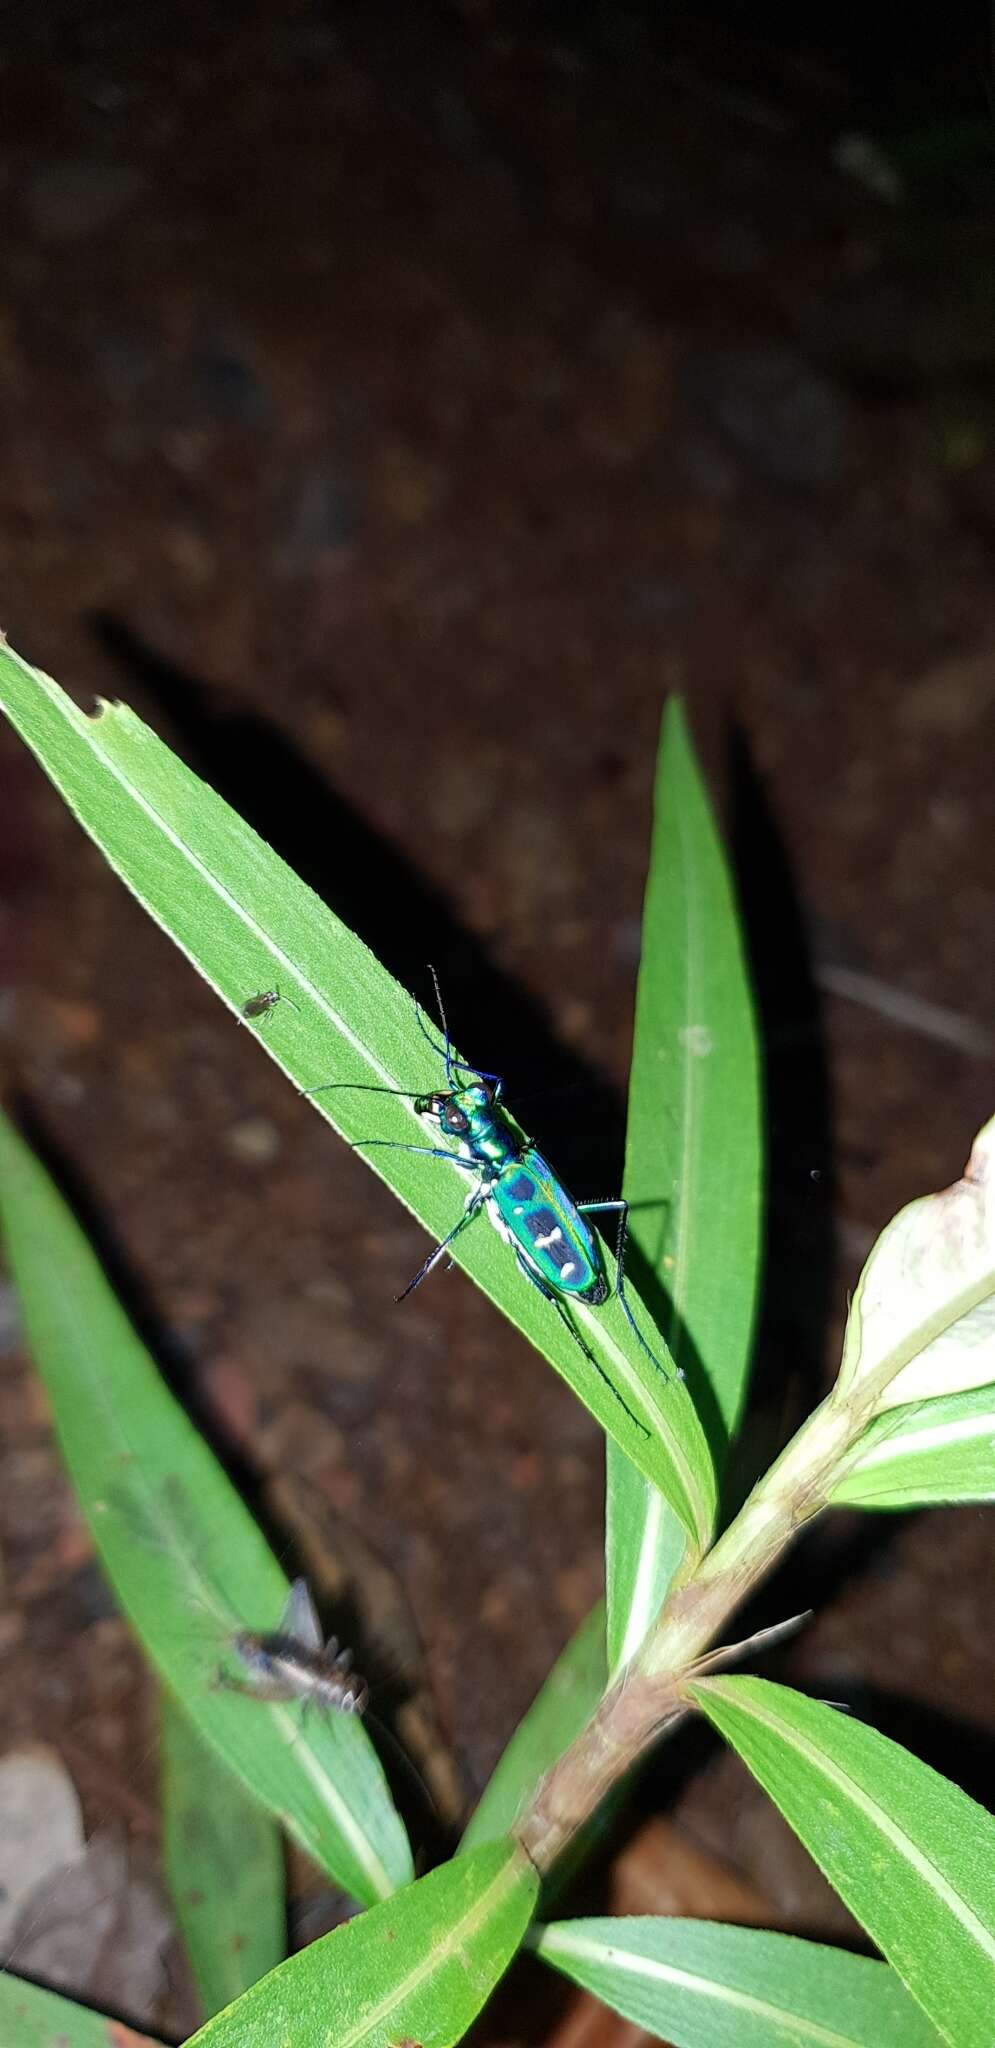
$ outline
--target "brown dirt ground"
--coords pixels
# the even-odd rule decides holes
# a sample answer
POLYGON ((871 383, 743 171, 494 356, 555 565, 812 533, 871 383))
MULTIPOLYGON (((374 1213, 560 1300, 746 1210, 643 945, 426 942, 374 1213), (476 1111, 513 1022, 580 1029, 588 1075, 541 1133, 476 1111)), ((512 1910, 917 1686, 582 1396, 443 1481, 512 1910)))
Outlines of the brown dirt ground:
MULTIPOLYGON (((845 71, 689 29, 667 47, 628 16, 576 33, 552 11, 528 33, 502 8, 318 10, 294 3, 277 11, 172 7, 151 36, 138 10, 25 9, 5 55, 5 250, 0 292, 0 563, 8 636, 80 697, 123 695, 354 920, 411 986, 437 961, 462 1041, 518 1088, 551 1087, 531 1117, 583 1193, 616 1185, 653 753, 663 693, 680 687, 736 849, 769 1034, 773 1160, 771 1276, 757 1442, 783 1432, 825 1378, 862 1253, 898 1205, 955 1177, 992 1102, 991 765, 995 723, 995 233, 970 178, 938 180, 887 204, 834 165, 833 144, 854 122, 845 71), (909 1024, 832 991, 844 970, 920 999, 909 1024)), ((9 1098, 24 1104, 104 1225, 168 1365, 320 1575, 380 1621, 472 1798, 600 1581, 601 1454, 594 1424, 460 1276, 438 1276, 399 1311, 391 1297, 423 1255, 418 1231, 300 1100, 121 889, 17 743, 0 733, 0 1046, 9 1098)), ((93 1826, 110 1811, 155 1836, 149 1685, 90 1557, 14 1327, 2 1376, 3 1747, 39 1735, 63 1749, 93 1826)), ((775 1668, 861 1709, 976 1791, 975 1753, 992 1730, 989 1523, 963 1510, 873 1524, 840 1518, 812 1541, 767 1619, 814 1583, 817 1620, 775 1668)), ((794 1863, 730 1763, 702 1750, 678 1812, 792 1911, 794 1863)))

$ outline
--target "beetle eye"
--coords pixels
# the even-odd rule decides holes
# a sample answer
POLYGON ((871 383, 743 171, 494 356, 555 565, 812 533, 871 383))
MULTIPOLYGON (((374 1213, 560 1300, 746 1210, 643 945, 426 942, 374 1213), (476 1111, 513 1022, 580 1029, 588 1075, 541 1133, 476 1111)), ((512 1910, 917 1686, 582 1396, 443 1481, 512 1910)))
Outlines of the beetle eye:
POLYGON ((455 1104, 449 1104, 443 1114, 443 1120, 447 1129, 456 1134, 465 1133, 469 1127, 468 1117, 455 1104))

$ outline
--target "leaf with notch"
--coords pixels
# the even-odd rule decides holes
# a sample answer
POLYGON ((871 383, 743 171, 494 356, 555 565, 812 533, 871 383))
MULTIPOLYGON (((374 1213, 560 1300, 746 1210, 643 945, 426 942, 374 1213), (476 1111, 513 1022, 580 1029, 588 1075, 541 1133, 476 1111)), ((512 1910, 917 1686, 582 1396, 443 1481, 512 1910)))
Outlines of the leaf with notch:
MULTIPOLYGON (((238 1017, 255 990, 278 986, 287 998, 259 1035, 265 1050, 301 1090, 329 1081, 405 1091, 437 1085, 410 999, 362 943, 215 792, 198 779, 125 705, 105 704, 90 718, 51 680, 0 645, 0 704, 115 871, 238 1017)), ((505 1245, 482 1222, 461 1233, 452 1256, 551 1363, 647 1478, 659 1487, 697 1544, 707 1540, 715 1498, 708 1447, 686 1388, 658 1372, 635 1340, 614 1294, 601 1310, 577 1304, 576 1325, 593 1358, 586 1358, 553 1306, 523 1281, 505 1245)), ((458 1218, 466 1181, 433 1161, 403 1150, 377 1149, 367 1161, 437 1240, 458 1218)), ((380 1139, 401 1145, 426 1145, 426 1131, 409 1100, 347 1088, 314 1097, 316 1107, 348 1140, 380 1139)), ((647 1311, 636 1302, 636 1313, 648 1328, 647 1311)))

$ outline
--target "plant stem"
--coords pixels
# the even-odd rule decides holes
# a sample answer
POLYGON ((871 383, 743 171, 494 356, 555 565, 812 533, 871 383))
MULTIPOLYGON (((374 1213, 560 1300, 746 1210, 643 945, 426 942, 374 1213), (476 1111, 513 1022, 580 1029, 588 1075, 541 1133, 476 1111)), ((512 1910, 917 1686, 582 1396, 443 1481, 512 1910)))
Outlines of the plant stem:
POLYGON ((746 1501, 738 1516, 686 1579, 676 1582, 642 1647, 604 1698, 585 1729, 539 1784, 532 1801, 513 1831, 541 1873, 545 1874, 615 1782, 629 1770, 646 1748, 687 1713, 682 1690, 690 1673, 734 1611, 774 1565, 800 1528, 824 1506, 843 1456, 864 1429, 874 1394, 868 1388, 863 1399, 840 1400, 835 1390, 809 1418, 746 1501))

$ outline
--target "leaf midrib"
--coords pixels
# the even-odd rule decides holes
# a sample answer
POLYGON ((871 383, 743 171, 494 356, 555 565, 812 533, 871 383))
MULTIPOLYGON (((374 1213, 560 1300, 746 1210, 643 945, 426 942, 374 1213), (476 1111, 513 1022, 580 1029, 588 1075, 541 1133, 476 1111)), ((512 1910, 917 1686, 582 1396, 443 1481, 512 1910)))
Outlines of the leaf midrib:
POLYGON ((832 1761, 788 1720, 769 1713, 752 1699, 731 1695, 724 1685, 712 1683, 691 1690, 713 1692, 730 1701, 733 1711, 764 1727, 780 1742, 793 1749, 832 1787, 836 1788, 899 1853, 949 1909, 973 1943, 995 1964, 995 1938, 949 1879, 914 1844, 897 1821, 837 1762, 832 1761))
POLYGON ((448 1925, 443 1936, 429 1947, 425 1955, 398 1984, 394 1985, 376 2007, 368 2009, 349 2033, 326 2034, 326 2048, 361 2048, 379 2022, 388 2018, 426 1983, 464 1942, 471 1942, 480 1925, 499 1911, 502 1890, 512 1891, 525 1878, 523 1869, 513 1854, 502 1865, 491 1882, 464 1912, 460 1919, 448 1925))
POLYGON ((663 1982, 777 2025, 782 2030, 790 2026, 793 2041, 812 2043, 814 2048, 868 2048, 866 2035, 840 2034, 784 2005, 777 2006, 758 1996, 661 1960, 599 1944, 583 1937, 558 1936, 541 1944, 539 1953, 561 1954, 587 1960, 604 1970, 618 1969, 648 1982, 663 1982))

